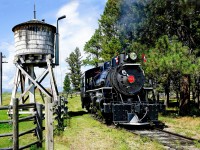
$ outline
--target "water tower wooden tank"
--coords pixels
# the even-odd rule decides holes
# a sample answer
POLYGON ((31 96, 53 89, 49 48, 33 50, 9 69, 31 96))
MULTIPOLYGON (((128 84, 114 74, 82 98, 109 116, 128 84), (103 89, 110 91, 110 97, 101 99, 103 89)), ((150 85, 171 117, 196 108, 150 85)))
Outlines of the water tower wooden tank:
POLYGON ((35 102, 35 90, 36 88, 47 97, 52 97, 53 100, 57 100, 58 92, 53 71, 55 64, 53 63, 54 53, 54 43, 55 39, 56 27, 39 20, 34 19, 20 24, 13 27, 12 31, 14 32, 15 44, 15 54, 14 63, 17 69, 15 77, 14 85, 12 93, 11 104, 13 98, 18 98, 15 96, 20 85, 21 89, 21 93, 18 99, 23 103, 25 103, 27 99, 30 99, 30 103, 35 102), (46 88, 41 84, 44 79, 47 75, 49 73, 50 81, 50 87, 46 88), (37 71, 43 69, 43 71, 39 76, 35 72, 35 68, 38 67, 37 71), (29 86, 25 87, 27 85, 26 80, 29 86), (26 93, 29 92, 29 94, 26 93))
POLYGON ((45 59, 46 55, 50 55, 54 58, 54 38, 56 31, 56 27, 53 26, 49 24, 44 23, 43 21, 39 21, 34 19, 24 23, 19 24, 13 27, 12 31, 14 32, 15 44, 16 51, 15 52, 15 56, 19 58, 23 58, 26 64, 34 64, 38 66, 42 65, 42 64, 46 63, 45 59))

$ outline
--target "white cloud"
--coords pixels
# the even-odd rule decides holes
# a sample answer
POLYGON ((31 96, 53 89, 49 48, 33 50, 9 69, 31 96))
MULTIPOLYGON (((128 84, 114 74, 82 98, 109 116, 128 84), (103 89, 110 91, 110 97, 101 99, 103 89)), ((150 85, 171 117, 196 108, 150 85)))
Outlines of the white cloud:
POLYGON ((60 20, 59 23, 60 43, 60 65, 59 67, 61 71, 55 71, 58 86, 63 86, 63 82, 65 75, 66 72, 69 72, 65 60, 69 55, 72 51, 74 51, 76 47, 79 47, 83 57, 85 57, 83 49, 86 42, 90 39, 94 32, 97 27, 98 29, 98 20, 100 16, 100 12, 94 9, 94 6, 89 6, 92 8, 84 8, 88 10, 89 11, 84 11, 83 15, 80 11, 82 7, 86 7, 84 6, 80 6, 83 4, 79 1, 74 0, 72 1, 61 8, 56 15, 57 18, 63 15, 66 15, 66 19, 60 20), (62 78, 62 83, 60 80, 61 76, 62 78))
POLYGON ((11 89, 11 88, 13 85, 13 80, 14 76, 13 78, 16 68, 15 70, 15 65, 13 63, 14 56, 15 52, 14 43, 9 43, 3 42, 1 43, 0 44, 0 49, 3 49, 4 50, 3 55, 6 55, 6 58, 3 59, 4 62, 9 62, 7 63, 3 63, 2 69, 3 71, 2 81, 3 83, 2 82, 3 89, 11 89))
POLYGON ((57 13, 56 16, 57 18, 63 15, 66 15, 66 23, 69 24, 74 25, 78 25, 82 22, 81 21, 79 18, 79 12, 77 11, 79 6, 79 2, 77 1, 72 1, 68 4, 67 4, 61 8, 60 9, 57 13))
MULTIPOLYGON (((97 28, 98 23, 98 19, 97 16, 99 15, 95 15, 93 14, 98 14, 98 12, 90 12, 94 15, 88 14, 89 10, 84 14, 80 14, 80 11, 79 13, 81 3, 75 0, 76 1, 72 1, 61 8, 58 12, 56 16, 58 18, 59 16, 66 15, 66 19, 60 20, 59 22, 60 42, 60 64, 66 64, 65 61, 66 57, 68 57, 71 52, 77 47, 79 47, 83 55, 83 49, 85 42, 87 42, 90 38, 94 32, 95 28, 97 28)), ((91 8, 86 8, 89 9, 91 8)))

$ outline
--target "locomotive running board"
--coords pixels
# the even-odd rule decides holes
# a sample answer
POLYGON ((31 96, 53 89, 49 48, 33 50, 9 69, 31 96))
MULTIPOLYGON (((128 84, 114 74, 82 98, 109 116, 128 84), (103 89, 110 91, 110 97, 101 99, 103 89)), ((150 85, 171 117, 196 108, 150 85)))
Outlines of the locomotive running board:
POLYGON ((112 90, 112 87, 101 87, 103 88, 99 88, 92 90, 88 90, 85 92, 92 92, 102 90, 106 89, 104 90, 112 90))
POLYGON ((124 64, 121 66, 141 66, 141 64, 130 63, 128 64, 124 64))

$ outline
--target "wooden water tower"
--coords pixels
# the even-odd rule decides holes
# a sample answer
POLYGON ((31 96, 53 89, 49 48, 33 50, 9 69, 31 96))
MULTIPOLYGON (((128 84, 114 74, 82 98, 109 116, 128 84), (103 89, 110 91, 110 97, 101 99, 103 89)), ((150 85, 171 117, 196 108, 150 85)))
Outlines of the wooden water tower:
POLYGON ((13 27, 12 31, 14 32, 15 44, 15 52, 14 63, 17 69, 14 81, 14 85, 10 104, 12 105, 12 98, 18 98, 21 103, 25 103, 29 99, 30 103, 35 103, 36 101, 35 94, 35 90, 38 89, 43 97, 44 96, 52 98, 55 102, 58 98, 58 92, 56 83, 53 71, 55 64, 53 60, 54 56, 54 44, 56 32, 56 27, 46 23, 43 21, 36 20, 35 10, 34 13, 34 19, 17 25, 13 27), (49 73, 50 87, 43 87, 42 82, 49 73), (40 70, 44 70, 39 76, 35 71, 36 69, 37 73, 40 70), (20 95, 17 97, 17 91, 20 91, 20 95))

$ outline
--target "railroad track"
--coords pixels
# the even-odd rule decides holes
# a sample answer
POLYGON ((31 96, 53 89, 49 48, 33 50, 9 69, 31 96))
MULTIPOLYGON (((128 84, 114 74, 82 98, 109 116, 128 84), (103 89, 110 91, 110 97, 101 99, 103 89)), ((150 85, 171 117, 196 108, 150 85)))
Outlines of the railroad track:
POLYGON ((141 136, 142 137, 150 137, 148 138, 156 140, 165 146, 163 147, 170 150, 175 150, 179 149, 184 150, 200 150, 194 146, 196 140, 191 138, 174 133, 168 131, 157 129, 147 130, 130 130, 129 128, 129 131, 133 133, 141 136))
MULTIPOLYGON (((159 143, 163 144, 165 149, 170 150, 200 150, 199 148, 195 147, 195 142, 199 142, 200 144, 200 140, 195 139, 188 137, 175 133, 164 130, 157 128, 154 129, 150 128, 140 128, 134 129, 130 126, 127 127, 122 125, 117 126, 113 124, 110 124, 109 127, 113 128, 121 128, 126 129, 126 130, 142 137, 147 137, 153 140, 157 140, 159 143)), ((95 117, 95 115, 92 115, 93 118, 105 124, 106 124, 103 120, 102 118, 95 117)))

